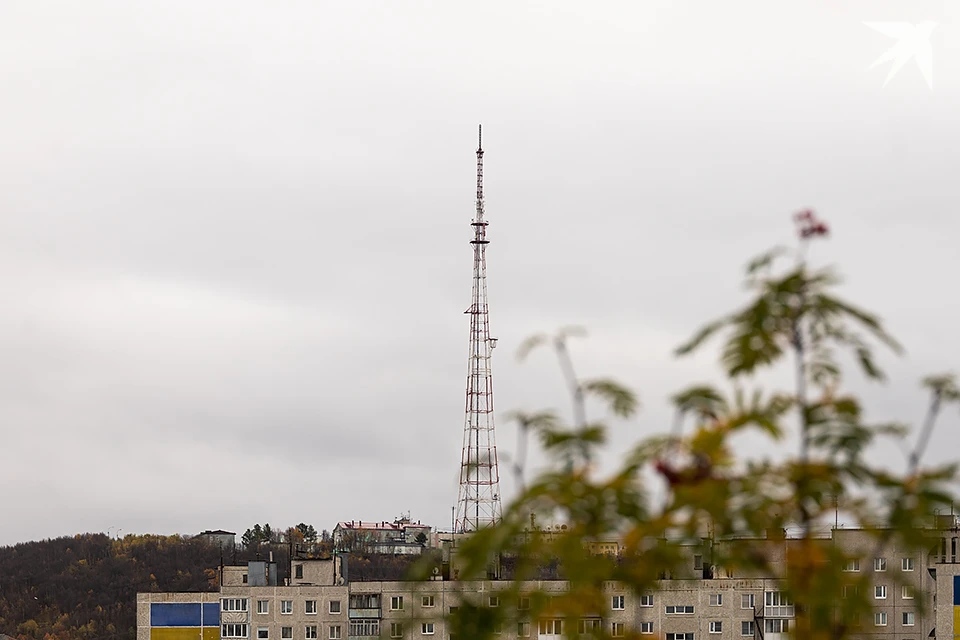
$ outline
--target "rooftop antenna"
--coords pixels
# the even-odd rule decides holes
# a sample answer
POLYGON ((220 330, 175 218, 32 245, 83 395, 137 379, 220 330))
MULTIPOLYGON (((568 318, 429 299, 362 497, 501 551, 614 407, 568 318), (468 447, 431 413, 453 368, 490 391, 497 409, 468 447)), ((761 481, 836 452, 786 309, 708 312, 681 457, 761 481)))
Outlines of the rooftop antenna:
POLYGON ((490 335, 487 294, 485 249, 487 244, 486 231, 488 224, 484 218, 482 124, 478 130, 476 203, 475 217, 471 224, 474 232, 472 241, 474 260, 471 306, 464 313, 470 316, 470 325, 465 417, 458 502, 454 530, 462 533, 477 530, 497 524, 501 518, 501 508, 495 436, 491 359, 497 340, 490 335))

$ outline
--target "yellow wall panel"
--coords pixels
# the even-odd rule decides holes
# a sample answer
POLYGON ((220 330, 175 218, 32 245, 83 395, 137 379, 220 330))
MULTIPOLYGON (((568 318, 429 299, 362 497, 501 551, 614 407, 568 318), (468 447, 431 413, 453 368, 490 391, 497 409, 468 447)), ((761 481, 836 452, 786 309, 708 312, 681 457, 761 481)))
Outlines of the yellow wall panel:
POLYGON ((960 637, 960 606, 953 606, 953 634, 955 638, 960 637))
POLYGON ((150 640, 220 640, 220 631, 219 627, 208 627, 202 628, 202 636, 200 627, 152 627, 150 631, 150 640))

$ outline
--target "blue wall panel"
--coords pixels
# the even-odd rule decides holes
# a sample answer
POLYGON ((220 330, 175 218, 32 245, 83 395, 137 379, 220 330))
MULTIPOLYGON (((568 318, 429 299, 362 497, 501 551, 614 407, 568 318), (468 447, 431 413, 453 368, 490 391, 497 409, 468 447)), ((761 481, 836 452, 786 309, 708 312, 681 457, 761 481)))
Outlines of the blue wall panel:
POLYGON ((150 616, 151 626, 158 627, 201 627, 201 603, 152 603, 150 616))
POLYGON ((220 606, 219 601, 215 603, 206 603, 202 605, 203 609, 203 627, 220 627, 220 606))
POLYGON ((960 576, 953 576, 953 602, 954 606, 960 606, 960 576))

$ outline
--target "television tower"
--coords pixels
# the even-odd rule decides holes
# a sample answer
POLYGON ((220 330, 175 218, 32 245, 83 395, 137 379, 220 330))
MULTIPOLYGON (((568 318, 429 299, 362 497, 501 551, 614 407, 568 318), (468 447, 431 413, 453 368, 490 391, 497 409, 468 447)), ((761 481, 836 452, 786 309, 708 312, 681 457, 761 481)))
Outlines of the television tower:
POLYGON ((482 124, 478 131, 476 213, 472 222, 474 262, 472 292, 472 303, 465 313, 470 316, 470 332, 466 394, 465 420, 458 503, 454 530, 463 533, 498 524, 502 514, 499 487, 499 478, 495 439, 492 377, 490 364, 492 351, 497 339, 490 336, 486 279, 485 249, 489 242, 486 238, 487 223, 484 218, 482 124))

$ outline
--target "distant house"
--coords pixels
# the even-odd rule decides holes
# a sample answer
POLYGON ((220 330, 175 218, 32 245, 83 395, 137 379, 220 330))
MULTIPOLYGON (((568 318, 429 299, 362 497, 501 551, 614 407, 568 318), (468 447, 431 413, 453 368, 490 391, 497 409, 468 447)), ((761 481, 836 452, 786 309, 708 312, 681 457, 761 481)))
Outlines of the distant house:
POLYGON ((407 518, 401 518, 391 522, 384 521, 376 522, 352 521, 339 522, 333 530, 333 538, 334 548, 340 551, 380 554, 412 555, 421 553, 424 547, 435 546, 436 542, 430 526, 411 521, 407 518))
POLYGON ((200 533, 196 538, 203 540, 213 546, 218 546, 223 549, 232 549, 235 544, 235 539, 236 533, 223 530, 208 530, 200 533))

